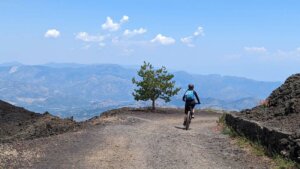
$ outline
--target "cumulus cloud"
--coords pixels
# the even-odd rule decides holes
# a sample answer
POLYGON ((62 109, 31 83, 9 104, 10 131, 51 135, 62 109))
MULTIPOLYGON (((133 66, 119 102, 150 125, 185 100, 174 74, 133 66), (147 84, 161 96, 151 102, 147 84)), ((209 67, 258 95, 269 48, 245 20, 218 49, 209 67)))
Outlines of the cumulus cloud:
POLYGON ((119 23, 118 22, 114 22, 112 18, 111 17, 107 17, 106 20, 107 21, 103 24, 102 25, 102 29, 105 30, 112 31, 116 31, 120 29, 121 25, 122 24, 126 22, 128 22, 129 18, 129 17, 124 15, 121 19, 119 23))
POLYGON ((153 43, 159 43, 163 45, 170 45, 175 43, 175 39, 174 39, 171 37, 163 36, 162 34, 158 34, 155 38, 150 41, 153 43))
POLYGON ((123 34, 125 36, 133 36, 146 33, 147 31, 147 30, 143 28, 138 28, 140 29, 135 29, 131 31, 131 30, 126 29, 123 34))
POLYGON ((268 51, 267 50, 265 47, 244 47, 244 50, 247 52, 264 53, 268 51))
POLYGON ((119 29, 120 28, 120 24, 113 22, 112 18, 108 17, 107 16, 106 21, 103 25, 102 23, 102 29, 111 31, 115 31, 119 29))
POLYGON ((181 42, 189 46, 190 47, 194 47, 195 45, 193 43, 193 36, 189 36, 187 37, 181 38, 181 42))
POLYGON ((44 35, 44 37, 49 38, 58 38, 60 36, 60 32, 58 30, 54 29, 51 29, 47 30, 47 31, 44 35))
POLYGON ((120 23, 123 23, 128 22, 129 18, 128 16, 124 15, 120 21, 120 23))
POLYGON ((104 40, 106 38, 103 36, 96 36, 90 35, 86 32, 79 32, 76 36, 75 38, 79 40, 81 40, 87 42, 100 42, 104 40))
POLYGON ((204 31, 203 27, 199 26, 195 32, 194 31, 193 35, 181 38, 181 42, 185 44, 190 47, 194 47, 195 45, 193 43, 194 40, 199 37, 204 36, 204 31))
POLYGON ((199 26, 196 31, 195 31, 193 35, 196 36, 204 36, 204 31, 203 27, 199 26))

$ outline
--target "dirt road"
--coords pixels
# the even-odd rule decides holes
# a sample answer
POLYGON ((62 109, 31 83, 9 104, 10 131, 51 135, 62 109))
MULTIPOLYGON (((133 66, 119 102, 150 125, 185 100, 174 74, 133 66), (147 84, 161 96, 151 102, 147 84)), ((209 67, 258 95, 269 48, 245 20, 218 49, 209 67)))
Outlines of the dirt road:
POLYGON ((201 169, 218 168, 222 169, 231 168, 269 168, 268 163, 242 150, 230 143, 228 136, 222 135, 218 129, 216 121, 220 115, 215 113, 207 112, 198 113, 192 122, 190 131, 183 130, 183 116, 182 112, 178 110, 178 112, 171 112, 167 111, 158 113, 132 112, 129 111, 105 118, 92 120, 95 126, 76 132, 63 134, 56 136, 9 144, 4 144, 0 145, 0 168, 61 168, 66 169, 71 168, 128 169, 178 169, 188 168, 191 169, 201 169))

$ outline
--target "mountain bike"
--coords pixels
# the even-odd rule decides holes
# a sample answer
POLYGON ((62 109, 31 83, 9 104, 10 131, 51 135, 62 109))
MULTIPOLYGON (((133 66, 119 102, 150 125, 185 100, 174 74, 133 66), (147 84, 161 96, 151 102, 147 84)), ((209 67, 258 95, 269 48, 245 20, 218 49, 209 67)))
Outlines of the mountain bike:
MULTIPOLYGON (((188 130, 192 119, 192 110, 193 110, 192 106, 188 106, 188 111, 186 115, 185 116, 184 121, 185 129, 188 130)), ((199 104, 201 103, 196 103, 196 105, 199 104)))
POLYGON ((192 108, 193 107, 189 106, 187 114, 186 114, 184 119, 185 129, 188 130, 192 119, 192 108))

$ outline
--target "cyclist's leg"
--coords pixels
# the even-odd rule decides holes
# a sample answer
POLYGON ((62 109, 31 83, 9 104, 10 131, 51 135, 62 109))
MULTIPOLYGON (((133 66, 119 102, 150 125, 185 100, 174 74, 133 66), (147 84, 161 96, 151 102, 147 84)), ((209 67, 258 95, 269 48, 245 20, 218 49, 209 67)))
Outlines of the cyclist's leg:
MULTIPOLYGON (((185 115, 187 114, 188 110, 188 103, 186 101, 185 106, 184 110, 185 108, 184 112, 185 110, 185 115)), ((186 123, 185 118, 186 116, 184 116, 184 120, 183 124, 185 127, 186 123)))
POLYGON ((195 103, 193 103, 192 105, 191 103, 191 108, 192 118, 194 118, 194 116, 195 112, 194 114, 195 108, 195 103))
POLYGON ((196 117, 194 115, 194 110, 193 108, 191 112, 192 114, 192 118, 196 117))
POLYGON ((187 101, 185 104, 185 114, 187 114, 189 109, 189 103, 187 101))

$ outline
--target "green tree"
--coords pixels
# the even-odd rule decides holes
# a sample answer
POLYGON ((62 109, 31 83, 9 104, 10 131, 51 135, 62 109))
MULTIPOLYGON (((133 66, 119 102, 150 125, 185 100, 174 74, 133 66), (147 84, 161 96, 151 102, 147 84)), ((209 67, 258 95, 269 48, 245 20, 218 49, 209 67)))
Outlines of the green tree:
POLYGON ((138 72, 137 72, 141 79, 140 81, 136 80, 136 78, 132 78, 132 82, 137 86, 136 90, 135 88, 133 94, 135 100, 138 101, 140 100, 145 101, 151 100, 152 102, 152 109, 155 110, 155 102, 157 99, 161 99, 167 102, 171 101, 171 97, 177 94, 180 89, 181 88, 175 88, 175 81, 171 79, 173 79, 174 75, 169 73, 168 72, 165 67, 161 67, 160 69, 155 70, 151 64, 146 62, 145 61, 138 72))

